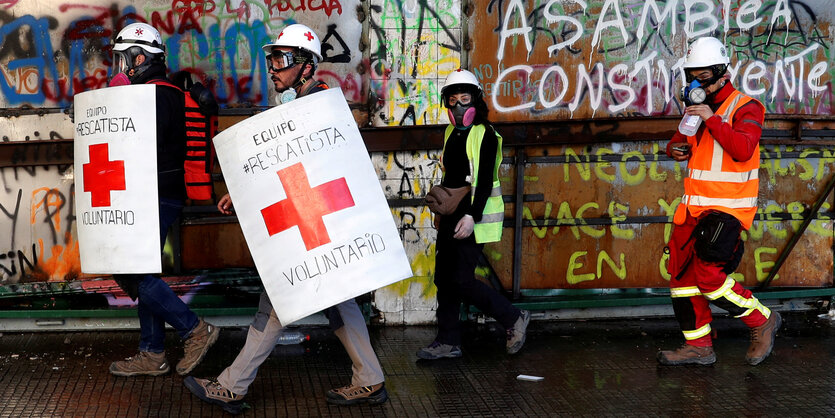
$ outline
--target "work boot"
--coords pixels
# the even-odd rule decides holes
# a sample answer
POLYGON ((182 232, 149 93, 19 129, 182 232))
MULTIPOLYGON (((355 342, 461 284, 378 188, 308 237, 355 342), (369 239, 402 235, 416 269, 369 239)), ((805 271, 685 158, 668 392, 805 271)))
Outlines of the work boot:
POLYGON ((145 375, 156 376, 165 374, 169 372, 170 368, 165 357, 164 352, 160 353, 154 353, 145 351, 141 351, 135 356, 124 359, 126 360, 112 362, 109 369, 111 374, 118 376, 123 376, 127 377, 132 376, 145 375))
POLYGON ((332 389, 327 392, 327 402, 338 405, 352 405, 360 403, 366 403, 370 405, 375 405, 384 403, 388 398, 384 383, 380 383, 375 385, 365 386, 348 386, 332 389))
POLYGON ((772 350, 776 334, 782 324, 782 320, 781 315, 773 310, 768 319, 763 325, 756 327, 750 329, 750 337, 751 343, 746 354, 746 361, 751 365, 757 365, 766 359, 770 354, 772 350))
POLYGON ((443 358, 458 358, 462 356, 462 352, 460 346, 440 343, 436 340, 426 347, 419 349, 416 354, 420 359, 433 360, 443 358))
POLYGON ((513 327, 507 330, 507 341, 506 350, 508 354, 515 354, 521 349, 525 342, 526 338, 526 329, 530 320, 530 312, 526 310, 522 310, 520 315, 513 327))
POLYGON ((716 362, 716 357, 711 345, 704 347, 686 344, 674 351, 659 351, 657 355, 657 360, 664 365, 685 365, 689 364, 710 365, 716 362))
POLYGON ((238 414, 248 407, 242 400, 244 396, 235 394, 230 390, 224 387, 214 379, 201 379, 188 376, 183 381, 184 385, 196 396, 207 403, 218 405, 222 407, 225 412, 232 414, 238 414))
POLYGON ((220 329, 212 324, 207 323, 201 319, 184 343, 184 356, 176 365, 177 374, 184 375, 192 371, 203 358, 211 346, 216 342, 219 335, 220 329))

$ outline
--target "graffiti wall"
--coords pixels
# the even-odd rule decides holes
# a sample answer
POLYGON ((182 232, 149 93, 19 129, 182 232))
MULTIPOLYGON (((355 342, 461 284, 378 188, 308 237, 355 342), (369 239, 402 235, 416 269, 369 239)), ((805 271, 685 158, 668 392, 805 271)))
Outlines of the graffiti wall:
POLYGON ((167 64, 172 71, 187 70, 208 85, 222 105, 254 105, 267 106, 270 102, 270 84, 264 54, 260 47, 274 39, 283 27, 292 23, 304 23, 320 34, 324 63, 319 74, 326 82, 343 87, 350 102, 361 101, 361 78, 355 70, 363 58, 358 49, 362 26, 357 17, 358 0, 287 0, 263 1, 225 0, 67 1, 30 0, 5 2, 0 7, 0 60, 3 76, 0 80, 0 104, 4 107, 27 105, 39 107, 66 107, 75 93, 106 86, 110 72, 112 40, 121 28, 136 21, 147 22, 159 30, 166 46, 167 64))
POLYGON ((479 75, 497 118, 504 120, 536 120, 614 116, 643 116, 681 114, 681 105, 677 98, 684 79, 682 64, 689 40, 703 36, 714 36, 724 41, 731 59, 730 71, 732 83, 742 91, 760 100, 770 113, 793 114, 832 114, 832 67, 831 2, 810 0, 591 0, 554 0, 533 2, 520 0, 491 0, 478 5, 469 26, 469 34, 474 37, 469 66, 479 75))

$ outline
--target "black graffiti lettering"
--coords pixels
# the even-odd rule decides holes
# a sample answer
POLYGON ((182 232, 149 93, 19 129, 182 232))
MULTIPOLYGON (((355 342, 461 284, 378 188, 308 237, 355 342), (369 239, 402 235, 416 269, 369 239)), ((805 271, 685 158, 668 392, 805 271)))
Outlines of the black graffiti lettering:
POLYGON ((22 195, 22 189, 19 189, 15 205, 14 211, 10 212, 0 203, 0 209, 11 221, 12 226, 11 230, 10 247, 14 249, 15 232, 20 206, 21 199, 22 195))
POLYGON ((53 221, 53 216, 60 213, 61 210, 66 204, 63 194, 57 189, 51 189, 45 193, 42 202, 42 206, 44 210, 45 217, 43 222, 49 225, 52 237, 53 244, 58 244, 58 232, 53 221), (50 205, 50 197, 54 197, 58 203, 52 212, 52 207, 56 205, 50 205))
POLYGON ((416 217, 413 213, 405 211, 400 212, 400 223, 398 228, 401 241, 409 243, 419 243, 421 238, 418 230, 415 225, 416 217))
POLYGON ((322 41, 321 49, 324 62, 345 63, 350 62, 350 49, 336 30, 336 24, 329 24, 326 35, 322 41), (328 54, 330 51, 335 50, 334 46, 327 42, 333 37, 342 49, 341 53, 333 55, 328 54))
POLYGON ((20 277, 25 277, 27 267, 30 272, 35 270, 35 268, 38 263, 37 245, 32 243, 32 260, 28 257, 26 255, 23 250, 11 250, 6 253, 0 254, 0 266, 7 277, 8 276, 14 277, 18 275, 18 266, 20 266, 19 273, 20 277), (11 265, 9 266, 4 264, 3 260, 10 260, 11 265))

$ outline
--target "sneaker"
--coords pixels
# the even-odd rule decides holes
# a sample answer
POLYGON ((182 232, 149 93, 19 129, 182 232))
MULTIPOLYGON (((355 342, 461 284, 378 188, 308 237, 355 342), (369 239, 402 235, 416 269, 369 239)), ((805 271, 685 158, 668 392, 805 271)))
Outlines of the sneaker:
POLYGON ((191 376, 187 376, 183 381, 184 385, 188 388, 190 392, 205 402, 221 406, 226 413, 235 414, 240 414, 247 406, 242 400, 245 395, 238 395, 232 392, 213 379, 201 379, 191 376))
POLYGON ((123 376, 128 377, 142 375, 157 376, 165 374, 169 372, 170 368, 165 357, 164 352, 160 353, 155 353, 144 351, 140 351, 136 356, 130 357, 125 360, 112 362, 109 369, 111 374, 118 376, 123 376))
POLYGON ((445 344, 435 341, 428 346, 420 349, 416 354, 420 359, 431 360, 443 358, 459 358, 463 355, 460 346, 445 344))
POLYGON ((384 382, 375 385, 367 386, 348 386, 332 389, 327 392, 327 402, 338 405, 352 405, 360 403, 366 403, 370 405, 374 405, 381 404, 387 401, 388 397, 384 382))
POLYGON ((201 319, 184 343, 184 357, 176 364, 176 370, 178 374, 183 375, 187 374, 193 370, 201 361, 209 349, 217 340, 219 335, 220 329, 213 325, 206 322, 201 319))
POLYGON ((514 324, 513 327, 507 330, 507 343, 506 350, 508 354, 515 354, 521 349, 525 342, 526 338, 526 329, 530 320, 530 312, 526 310, 522 310, 520 315, 514 324))
POLYGON ((746 360, 749 365, 757 365, 766 359, 770 354, 772 350, 776 334, 782 324, 782 320, 781 315, 773 310, 765 324, 750 329, 751 343, 746 354, 746 360))
POLYGON ((716 357, 714 352, 712 346, 702 347, 686 344, 674 351, 659 351, 657 355, 657 360, 664 365, 685 365, 689 364, 710 365, 716 362, 716 357))

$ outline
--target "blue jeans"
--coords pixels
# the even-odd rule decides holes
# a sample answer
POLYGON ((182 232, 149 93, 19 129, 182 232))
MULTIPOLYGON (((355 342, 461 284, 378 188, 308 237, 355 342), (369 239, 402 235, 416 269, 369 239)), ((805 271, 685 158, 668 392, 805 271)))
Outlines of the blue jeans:
MULTIPOLYGON (((183 339, 187 338, 198 323, 199 319, 159 276, 148 274, 146 275, 129 275, 131 280, 138 280, 138 314, 141 332, 139 350, 157 353, 164 352, 165 323, 170 324, 183 339)), ((161 248, 164 244, 168 230, 179 217, 183 208, 183 202, 175 199, 160 198, 159 216, 161 248)))

